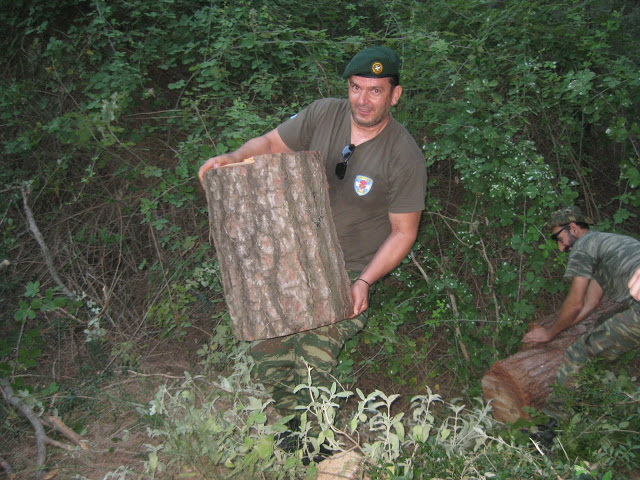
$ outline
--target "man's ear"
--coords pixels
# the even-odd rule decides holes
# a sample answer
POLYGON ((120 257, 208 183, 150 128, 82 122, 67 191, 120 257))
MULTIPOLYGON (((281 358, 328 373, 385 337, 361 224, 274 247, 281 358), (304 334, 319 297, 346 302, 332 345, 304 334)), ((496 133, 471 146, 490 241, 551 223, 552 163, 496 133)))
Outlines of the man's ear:
POLYGON ((392 98, 391 105, 395 106, 399 100, 400 97, 402 93, 402 85, 398 85, 393 89, 392 94, 392 98))

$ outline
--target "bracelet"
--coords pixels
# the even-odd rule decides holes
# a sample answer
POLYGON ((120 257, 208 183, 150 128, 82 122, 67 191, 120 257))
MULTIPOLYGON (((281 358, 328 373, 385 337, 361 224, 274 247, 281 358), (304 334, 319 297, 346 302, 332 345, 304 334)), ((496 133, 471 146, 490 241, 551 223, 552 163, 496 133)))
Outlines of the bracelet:
POLYGON ((357 278, 356 281, 360 280, 361 281, 368 285, 369 288, 371 288, 371 284, 365 280, 361 278, 357 278))

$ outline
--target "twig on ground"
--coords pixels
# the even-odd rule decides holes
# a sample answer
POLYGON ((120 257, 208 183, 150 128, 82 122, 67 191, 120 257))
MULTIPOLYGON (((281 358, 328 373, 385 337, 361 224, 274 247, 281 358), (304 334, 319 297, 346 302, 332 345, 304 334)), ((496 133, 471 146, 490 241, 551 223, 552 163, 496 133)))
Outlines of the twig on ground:
MULTIPOLYGON (((81 436, 74 432, 57 417, 46 415, 40 417, 24 402, 20 398, 16 397, 8 378, 0 378, 0 386, 3 395, 8 404, 12 406, 26 417, 32 425, 35 431, 37 447, 36 466, 36 473, 34 478, 39 479, 43 479, 45 474, 44 469, 46 461, 46 444, 48 444, 69 451, 73 451, 76 447, 50 438, 46 435, 44 428, 45 425, 57 431, 67 437, 83 450, 87 450, 89 448, 87 444, 83 442, 81 436)), ((0 464, 6 473, 11 473, 11 467, 6 460, 0 457, 0 464)))
MULTIPOLYGON (((542 450, 537 442, 531 438, 530 439, 537 451, 544 457, 546 456, 543 450, 542 450)), ((557 472, 553 466, 549 465, 555 474, 558 480, 564 480, 557 472)), ((539 468, 538 470, 541 476, 543 474, 542 473, 539 468)))
POLYGON ((41 479, 44 473, 43 468, 46 461, 46 436, 42 423, 37 415, 32 408, 27 405, 20 399, 16 397, 9 382, 6 378, 1 378, 0 384, 5 400, 12 406, 25 416, 31 423, 35 431, 37 447, 36 466, 35 479, 41 479))
MULTIPOLYGON (((62 434, 71 440, 75 444, 81 448, 81 449, 86 450, 89 448, 87 444, 80 435, 79 435, 66 425, 64 423, 60 418, 53 416, 48 415, 44 415, 41 420, 46 425, 62 434)), ((61 448, 68 449, 67 446, 61 448)))
POLYGON ((52 255, 36 223, 32 212, 28 204, 28 199, 30 192, 30 184, 27 182, 23 182, 21 189, 24 209, 27 218, 29 229, 35 238, 40 248, 51 276, 57 285, 60 286, 63 292, 66 296, 75 300, 76 296, 72 293, 62 281, 54 264, 52 255))

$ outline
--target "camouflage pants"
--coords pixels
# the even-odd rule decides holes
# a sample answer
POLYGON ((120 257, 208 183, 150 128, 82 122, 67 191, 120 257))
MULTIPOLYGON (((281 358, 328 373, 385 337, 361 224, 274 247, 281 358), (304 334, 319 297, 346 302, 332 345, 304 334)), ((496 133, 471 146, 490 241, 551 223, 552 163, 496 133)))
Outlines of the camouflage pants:
POLYGON ((255 363, 254 371, 258 380, 263 383, 275 401, 275 407, 283 415, 295 413, 295 405, 308 404, 310 400, 308 390, 304 389, 294 394, 293 390, 297 385, 307 382, 308 371, 307 364, 312 368, 311 375, 313 385, 329 387, 335 381, 332 372, 338 362, 337 358, 345 343, 366 325, 367 311, 353 319, 347 319, 331 325, 282 337, 253 341, 249 352, 255 363))
POLYGON ((561 364, 556 375, 556 383, 569 387, 575 374, 579 372, 586 362, 591 359, 600 358, 607 360, 614 360, 624 353, 640 345, 640 311, 633 308, 629 308, 606 320, 589 333, 582 336, 569 347, 565 353, 561 364))
POLYGON ((352 337, 366 325, 365 313, 353 319, 349 319, 327 326, 282 337, 255 341, 251 344, 250 353, 255 362, 255 373, 271 394, 277 409, 283 415, 294 413, 296 405, 309 403, 308 391, 304 388, 294 395, 293 389, 301 383, 306 383, 308 373, 307 364, 312 367, 311 376, 314 385, 329 387, 335 381, 331 373, 337 362, 337 358, 346 341, 352 337))

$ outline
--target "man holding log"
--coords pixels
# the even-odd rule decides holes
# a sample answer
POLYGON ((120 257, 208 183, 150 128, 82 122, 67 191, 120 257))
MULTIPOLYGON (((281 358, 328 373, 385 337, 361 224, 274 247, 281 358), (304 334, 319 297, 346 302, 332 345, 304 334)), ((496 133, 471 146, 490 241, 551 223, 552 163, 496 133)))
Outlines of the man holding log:
POLYGON ((640 274, 640 241, 628 236, 593 231, 588 227, 594 223, 576 207, 572 206, 556 211, 545 225, 545 229, 551 232, 551 237, 561 251, 570 253, 565 278, 572 278, 570 290, 554 323, 548 327, 536 327, 524 335, 522 343, 537 343, 548 342, 561 332, 587 318, 599 304, 603 295, 628 307, 582 336, 568 348, 556 375, 556 384, 570 386, 572 378, 589 359, 598 358, 613 360, 629 350, 637 348, 640 344, 640 294, 633 288, 640 289, 637 284, 640 274))
POLYGON ((233 152, 210 158, 200 167, 199 176, 201 183, 207 170, 242 161, 253 156, 301 151, 320 151, 325 164, 332 215, 352 283, 350 288, 353 310, 350 317, 327 326, 285 336, 253 341, 251 350, 258 378, 269 388, 278 409, 283 415, 294 414, 296 405, 309 403, 309 397, 293 395, 293 388, 307 379, 307 364, 311 365, 314 385, 330 386, 333 381, 331 371, 337 364, 337 357, 345 342, 365 326, 370 286, 396 267, 409 252, 416 238, 426 192, 427 175, 424 155, 411 136, 390 114, 391 107, 397 104, 402 92, 399 82, 400 59, 393 50, 383 47, 371 47, 360 52, 349 62, 342 76, 348 83, 348 99, 324 99, 318 100, 268 133, 250 140, 233 152))

